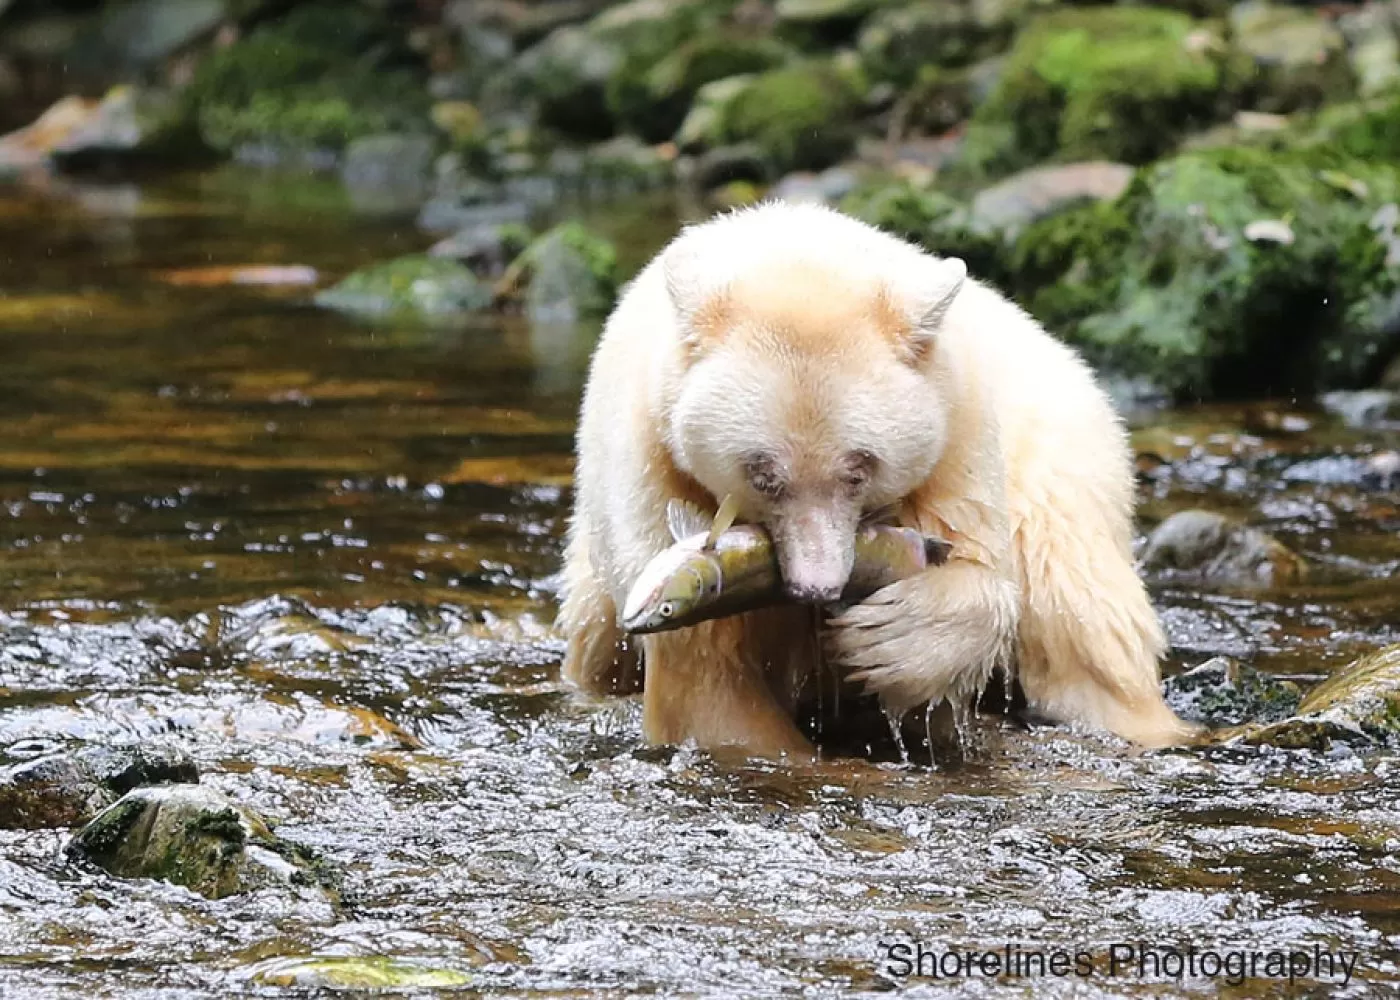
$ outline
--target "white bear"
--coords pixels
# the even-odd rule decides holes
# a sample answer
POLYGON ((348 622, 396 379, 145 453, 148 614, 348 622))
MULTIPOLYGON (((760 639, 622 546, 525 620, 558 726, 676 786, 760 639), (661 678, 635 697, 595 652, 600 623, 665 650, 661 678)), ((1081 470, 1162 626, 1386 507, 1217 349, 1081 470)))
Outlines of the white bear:
POLYGON ((568 642, 564 675, 588 693, 643 691, 644 733, 651 742, 740 747, 751 754, 809 756, 814 751, 793 720, 794 705, 820 659, 813 607, 839 594, 852 565, 854 531, 862 515, 894 503, 900 522, 953 542, 949 562, 880 591, 824 623, 827 657, 895 712, 975 696, 998 666, 1012 670, 1030 705, 1044 715, 1096 727, 1148 746, 1182 742, 1193 732, 1161 700, 1158 664, 1165 640, 1131 556, 1133 476, 1125 432, 1109 401, 1082 360, 997 291, 968 277, 962 260, 934 256, 824 206, 767 203, 686 228, 626 289, 605 327, 591 366, 578 429, 575 509, 570 524, 559 627, 568 642), (647 562, 671 544, 664 508, 672 496, 710 506, 731 493, 740 500, 741 517, 771 530, 786 588, 797 603, 631 640, 618 631, 618 607, 647 562))

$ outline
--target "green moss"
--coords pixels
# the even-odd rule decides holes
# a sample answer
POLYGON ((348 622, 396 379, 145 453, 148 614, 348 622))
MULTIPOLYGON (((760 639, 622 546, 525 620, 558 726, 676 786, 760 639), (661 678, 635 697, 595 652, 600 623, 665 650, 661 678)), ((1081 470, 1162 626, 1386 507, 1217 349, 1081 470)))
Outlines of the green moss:
POLYGON ((607 83, 607 106, 618 123, 653 141, 670 138, 683 121, 695 95, 706 83, 740 74, 766 71, 780 66, 791 57, 790 49, 772 39, 736 37, 724 32, 712 31, 692 38, 655 61, 651 52, 633 54, 607 83))
POLYGON ((1005 279, 1007 249, 996 235, 975 232, 968 224, 969 212, 961 202, 938 190, 909 181, 875 178, 860 185, 843 200, 841 207, 843 211, 921 246, 933 253, 943 256, 958 256, 966 261, 971 272, 984 279, 999 283, 1005 279))
POLYGON ((183 97, 184 119, 194 122, 207 145, 223 152, 248 143, 297 148, 310 147, 338 149, 355 137, 376 132, 411 129, 426 122, 427 97, 421 85, 421 73, 406 65, 400 54, 375 43, 393 33, 360 8, 342 9, 339 5, 315 4, 294 9, 283 19, 263 25, 246 38, 207 57, 183 97))
POLYGON ((409 255, 364 268, 349 275, 336 285, 317 294, 315 300, 318 305, 364 317, 416 318, 429 321, 454 317, 489 308, 493 298, 491 289, 480 281, 466 266, 454 260, 424 255, 409 255))
POLYGON ((936 67, 961 67, 1000 50, 1009 41, 1014 25, 1015 4, 979 3, 916 3, 877 11, 863 26, 858 41, 858 49, 867 72, 873 79, 907 86, 925 69, 936 67))
POLYGON ((973 117, 973 127, 997 130, 999 142, 970 148, 965 156, 971 167, 985 174, 1002 174, 1054 157, 1068 160, 1100 158, 1143 164, 1167 151, 1184 135, 1217 119, 1228 109, 1238 70, 1187 15, 1161 9, 1112 7, 1059 11, 1037 19, 1019 35, 997 87, 973 117))
POLYGON ((859 72, 832 62, 810 61, 760 74, 744 87, 725 109, 721 130, 725 142, 753 142, 775 170, 818 169, 836 162, 851 150, 856 134, 855 119, 865 84, 859 72))
POLYGON ((1188 153, 1144 169, 1117 205, 1082 208, 1031 226, 1019 241, 1013 259, 1014 288, 1035 314, 1085 349, 1097 362, 1128 374, 1144 374, 1179 393, 1203 396, 1305 391, 1360 382, 1379 365, 1394 339, 1386 324, 1399 285, 1387 236, 1373 221, 1378 210, 1400 193, 1400 177, 1390 168, 1361 164, 1326 149, 1283 154, 1245 148, 1188 153), (1287 224, 1284 242, 1246 238, 1245 226, 1263 219, 1287 224))
POLYGON ((580 223, 571 221, 558 225, 531 242, 511 264, 501 282, 503 288, 520 290, 528 311, 538 317, 576 317, 602 314, 610 308, 615 300, 619 282, 617 251, 613 243, 580 223))

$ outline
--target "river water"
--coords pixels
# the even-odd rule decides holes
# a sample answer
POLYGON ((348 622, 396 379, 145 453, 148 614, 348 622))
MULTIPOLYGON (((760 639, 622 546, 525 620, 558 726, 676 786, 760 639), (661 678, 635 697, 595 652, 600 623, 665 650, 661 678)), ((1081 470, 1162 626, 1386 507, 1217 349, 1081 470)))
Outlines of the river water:
MULTIPOLYGON (((465 976, 469 989, 500 995, 855 995, 903 986, 916 995, 1395 995, 1400 985, 1400 760, 1394 755, 1231 748, 1140 754, 1108 738, 980 719, 966 761, 931 767, 884 754, 801 769, 717 761, 690 750, 643 748, 635 703, 584 703, 557 682, 561 645, 549 634, 569 486, 571 430, 594 327, 537 329, 511 318, 442 329, 369 328, 307 306, 307 289, 200 284, 188 269, 241 264, 311 265, 327 276, 424 245, 410 227, 354 220, 331 184, 222 171, 143 187, 0 188, 0 766, 82 744, 173 743, 194 755, 205 782, 271 819, 283 837, 318 850, 343 881, 342 899, 276 887, 212 902, 167 883, 117 880, 66 860, 67 830, 0 831, 0 995, 12 996, 276 994, 279 977, 309 956, 384 956, 465 976), (1210 967, 1237 952, 1305 954, 1291 985, 1259 960, 1241 976, 1210 967), (997 979, 946 952, 995 951, 1014 971, 997 979), (1087 976, 1050 962, 1055 951, 1088 955, 1087 976), (1319 951, 1354 956, 1350 974, 1317 965, 1319 951), (924 949, 921 977, 899 959, 924 949), (1195 975, 1173 963, 1194 948, 1195 975)), ((1347 431, 1298 402, 1160 413, 1142 427, 1144 519, 1196 505, 1248 516, 1315 561, 1309 584, 1255 592, 1163 584, 1153 590, 1174 642, 1168 673, 1224 652, 1309 685, 1369 647, 1400 640, 1400 516, 1396 499, 1349 472, 1400 433, 1347 431)), ((664 207, 639 205, 598 215, 635 262, 654 250, 673 223, 664 207)))

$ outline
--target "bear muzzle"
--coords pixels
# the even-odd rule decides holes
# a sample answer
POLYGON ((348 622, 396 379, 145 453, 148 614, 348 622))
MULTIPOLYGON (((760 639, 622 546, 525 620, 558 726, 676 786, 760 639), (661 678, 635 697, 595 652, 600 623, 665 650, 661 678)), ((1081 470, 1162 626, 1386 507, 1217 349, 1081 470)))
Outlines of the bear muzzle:
POLYGON ((854 560, 854 544, 857 519, 855 515, 847 517, 838 512, 816 508, 785 517, 770 530, 775 540, 784 592, 789 599, 804 603, 827 603, 839 598, 850 576, 854 560))

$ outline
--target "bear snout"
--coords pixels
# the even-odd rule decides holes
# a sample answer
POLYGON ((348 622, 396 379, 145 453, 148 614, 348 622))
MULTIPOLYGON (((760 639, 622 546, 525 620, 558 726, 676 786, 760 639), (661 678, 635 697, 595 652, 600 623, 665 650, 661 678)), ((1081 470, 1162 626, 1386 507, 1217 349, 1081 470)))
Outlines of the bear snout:
POLYGON ((805 603, 823 603, 838 599, 850 576, 854 559, 855 517, 833 516, 832 512, 818 510, 785 517, 774 532, 784 592, 789 599, 805 603))

